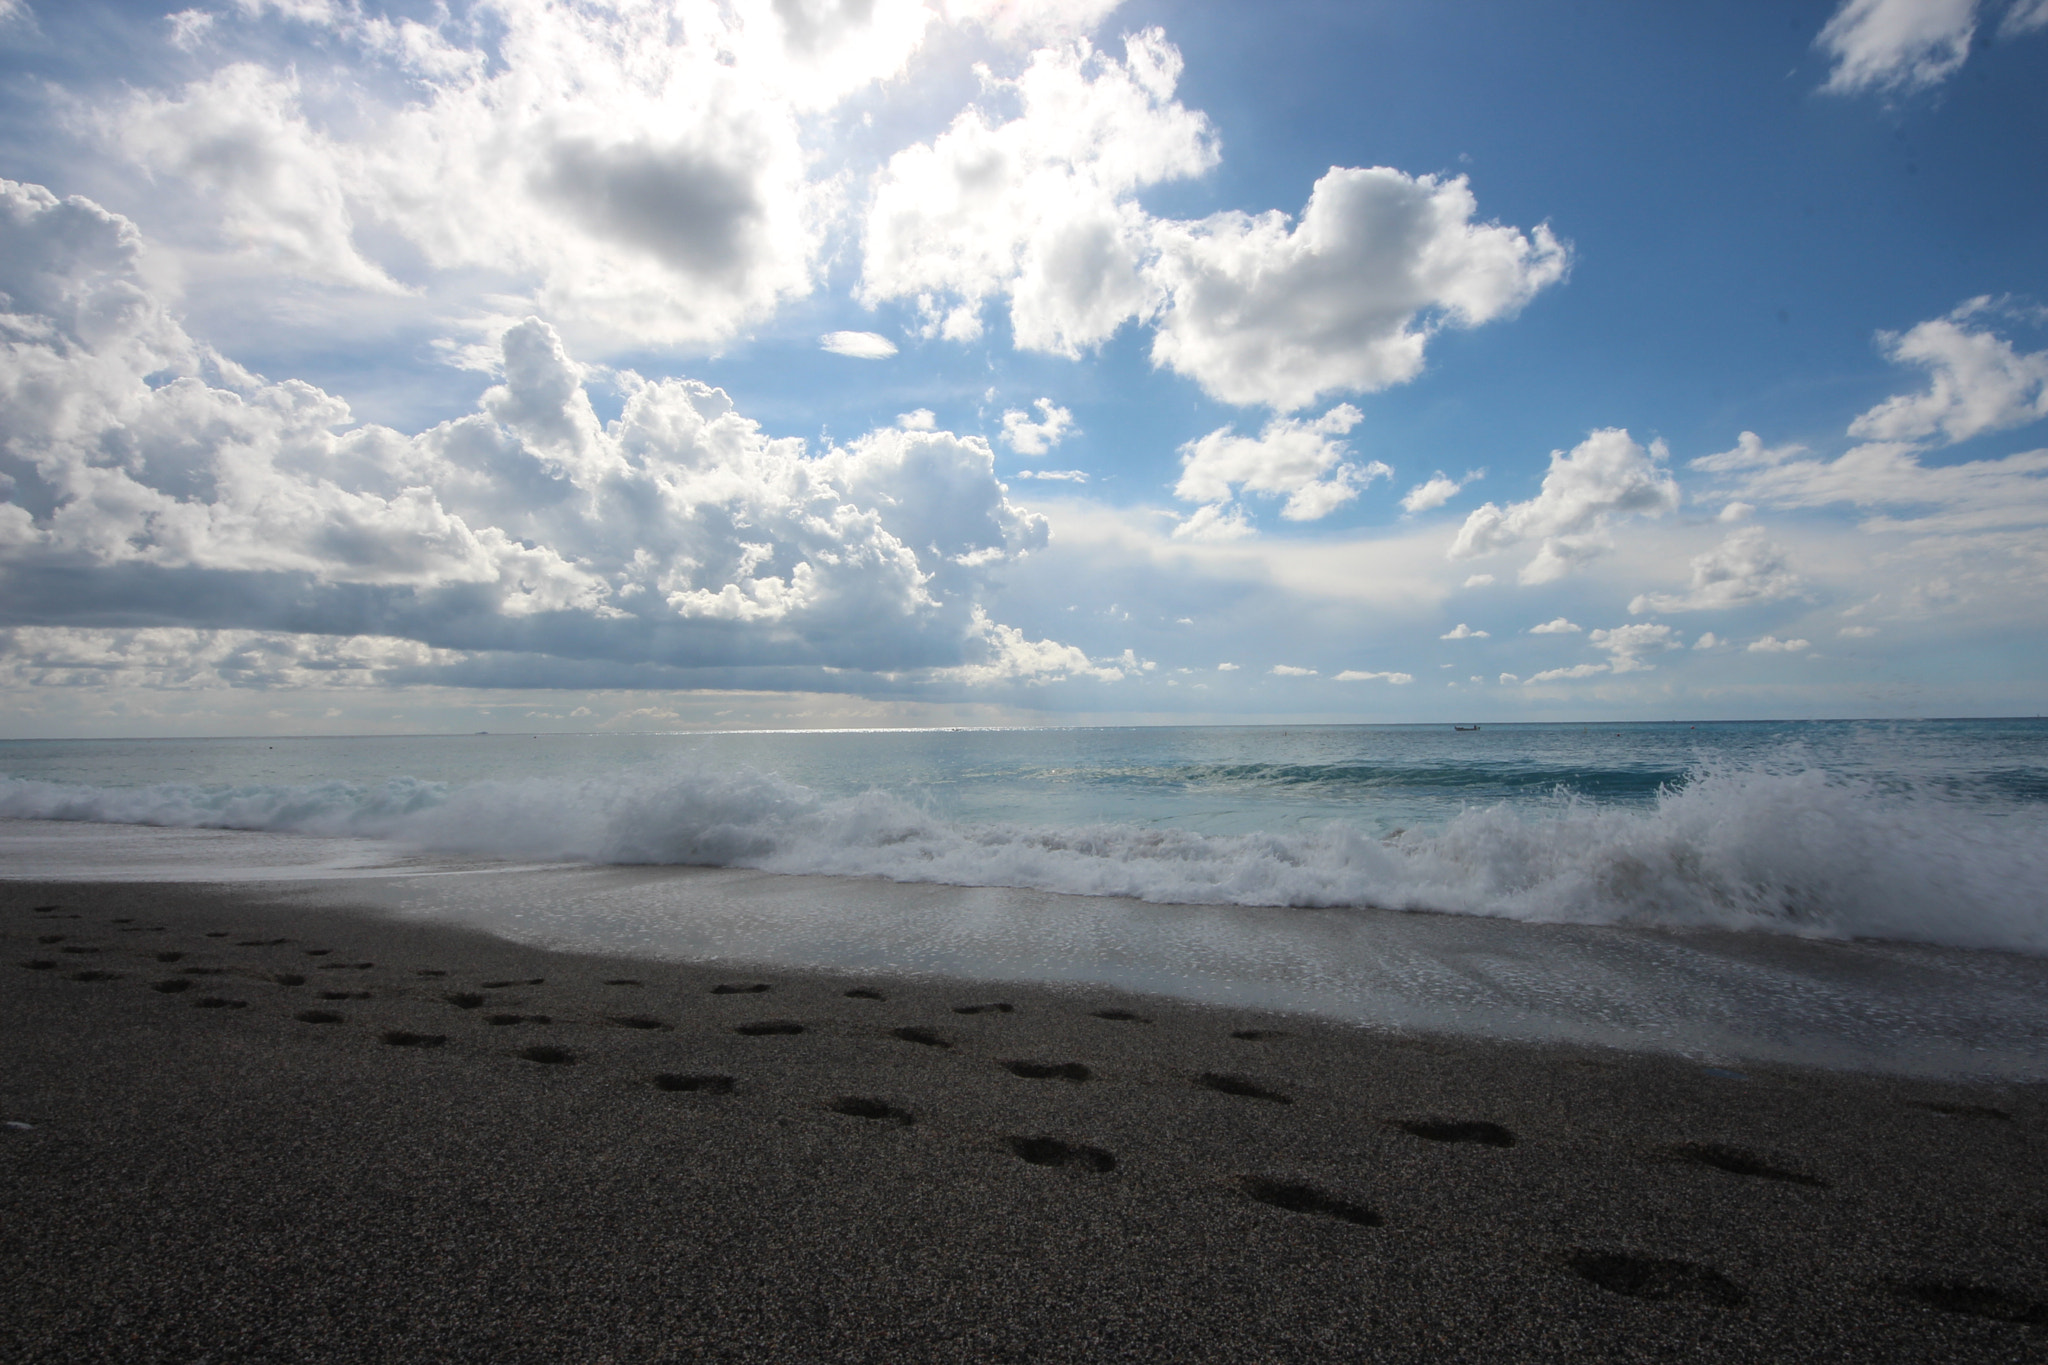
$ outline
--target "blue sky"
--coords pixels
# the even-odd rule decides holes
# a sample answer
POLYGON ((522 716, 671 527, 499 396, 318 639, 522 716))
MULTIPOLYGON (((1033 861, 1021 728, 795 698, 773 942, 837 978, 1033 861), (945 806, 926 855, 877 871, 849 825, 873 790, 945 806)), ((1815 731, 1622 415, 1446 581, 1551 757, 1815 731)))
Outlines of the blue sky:
POLYGON ((10 298, 0 401, 0 734, 913 724, 2027 714, 2043 708, 2043 572, 2048 569, 2048 179, 2048 2, 1881 0, 1739 6, 1125 3, 1108 0, 501 0, 472 4, 235 0, 189 6, 0 3, 0 287, 10 298))

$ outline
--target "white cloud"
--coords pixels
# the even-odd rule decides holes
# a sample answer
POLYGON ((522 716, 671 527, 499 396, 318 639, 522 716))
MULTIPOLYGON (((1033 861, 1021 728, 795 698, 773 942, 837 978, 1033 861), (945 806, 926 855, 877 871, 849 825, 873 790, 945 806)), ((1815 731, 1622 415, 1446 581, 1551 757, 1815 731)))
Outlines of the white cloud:
POLYGON ((223 688, 337 690, 387 685, 396 672, 451 663, 464 657, 460 651, 435 650, 414 641, 384 637, 155 627, 131 629, 28 626, 0 630, 0 687, 87 687, 182 691, 223 688))
POLYGON ((1002 439, 1014 452, 1029 456, 1043 455, 1061 443, 1062 439, 1073 430, 1072 414, 1068 409, 1056 405, 1048 398, 1039 398, 1034 405, 1039 411, 1039 419, 1035 423, 1027 412, 1014 409, 1005 411, 1002 417, 1002 439))
POLYGON ((2020 36, 2048 27, 2048 0, 2014 0, 1999 28, 1999 36, 2007 38, 2020 36))
POLYGON ((1690 648, 1696 651, 1705 651, 1717 649, 1725 643, 1717 637, 1714 632, 1709 631, 1701 634, 1690 648))
POLYGON ((1076 677, 1108 682, 1119 681, 1139 665, 1128 649, 1123 659, 1091 660, 1082 649, 1049 640, 1028 641, 1022 630, 990 621, 984 610, 976 607, 969 636, 982 644, 983 659, 936 671, 935 676, 945 680, 983 686, 1011 680, 1039 684, 1064 682, 1076 677))
MULTIPOLYGON (((819 244, 848 187, 813 161, 804 144, 807 119, 903 70, 934 20, 925 0, 736 0, 723 4, 650 4, 635 0, 494 0, 483 23, 465 7, 418 7, 424 19, 382 17, 353 4, 243 4, 240 26, 311 25, 330 62, 247 61, 246 53, 304 51, 304 36, 266 45, 260 33, 180 87, 141 91, 90 118, 102 139, 152 176, 152 219, 193 249, 234 252, 251 284, 285 275, 358 291, 413 290, 486 272, 503 316, 540 311, 583 347, 714 349, 811 287, 819 244)), ((173 21, 180 42, 202 60, 217 49, 191 11, 173 21)))
POLYGON ((1015 476, 1020 479, 1080 483, 1088 483, 1089 476, 1085 471, 1077 470, 1019 470, 1015 476))
POLYGON ((1643 623, 1620 626, 1612 629, 1595 629, 1588 636, 1589 643, 1610 655, 1609 670, 1616 674, 1649 670, 1655 666, 1642 662, 1642 655, 1681 647, 1676 632, 1668 625, 1643 623))
POLYGON ((1298 223, 1274 210, 1255 217, 1234 211, 1191 223, 1160 222, 1153 233, 1161 256, 1154 275, 1170 299, 1152 347, 1154 361, 1189 376, 1220 401, 1296 410, 1331 392, 1371 392, 1408 381, 1421 372, 1428 338, 1442 326, 1475 326, 1512 313, 1567 272, 1568 253, 1545 225, 1529 233, 1497 224, 1474 223, 1477 205, 1466 178, 1411 177, 1391 168, 1334 168, 1317 182, 1298 223))
POLYGON ((1746 648, 1748 652, 1781 653, 1798 652, 1810 649, 1810 642, 1804 639, 1794 639, 1780 640, 1774 636, 1768 635, 1750 643, 1746 648))
POLYGON ((1414 682, 1413 675, 1404 672, 1345 670, 1334 676, 1336 681, 1384 681, 1392 685, 1404 685, 1414 682))
POLYGON ((1658 517, 1678 508, 1680 497, 1676 483, 1662 465, 1668 454, 1660 440, 1645 449, 1620 428, 1594 431, 1569 453, 1554 451, 1538 497, 1503 508, 1489 501, 1469 515, 1449 551, 1452 559, 1470 557, 1506 548, 1528 539, 1542 538, 1539 552, 1517 575, 1524 586, 1555 580, 1608 548, 1607 530, 1616 520, 1635 515, 1658 517))
POLYGON ((1041 656, 1064 646, 1004 636, 978 600, 989 569, 1045 544, 1046 522, 1007 501, 985 441, 888 427, 813 454, 800 441, 771 439, 718 388, 613 371, 624 407, 609 425, 596 419, 578 366, 550 327, 532 318, 504 332, 495 385, 472 414, 414 435, 352 423, 346 404, 304 382, 269 383, 192 342, 142 283, 134 227, 81 198, 61 202, 41 188, 0 181, 0 288, 15 311, 0 317, 0 574, 9 576, 3 625, 63 617, 68 601, 118 600, 128 625, 198 629, 267 629, 288 616, 295 630, 389 637, 616 669, 762 666, 900 671, 1041 656), (12 576, 31 572, 40 586, 26 595, 12 576))
POLYGON ((1273 676, 1292 677, 1317 676, 1317 670, 1281 664, 1275 664, 1269 671, 1273 676))
POLYGON ((1507 672, 1503 672, 1498 675, 1497 684, 1504 686, 1514 684, 1520 681, 1518 674, 1507 672))
POLYGON ((875 181, 863 224, 863 300, 915 299, 931 334, 963 342, 980 336, 985 304, 1006 296, 1017 346, 1074 357, 1097 346, 1130 320, 1155 322, 1152 361, 1187 376, 1221 401, 1293 411, 1336 391, 1376 391, 1419 374, 1429 336, 1444 326, 1474 326, 1510 314, 1566 272, 1568 253, 1550 232, 1476 222, 1477 204, 1465 178, 1411 177, 1390 168, 1334 168, 1318 181, 1298 222, 1281 213, 1226 213, 1188 222, 1152 218, 1136 202, 1143 187, 1205 173, 1219 158, 1207 119, 1173 99, 1182 57, 1158 29, 1127 37, 1121 64, 1083 41, 1039 51, 1015 81, 984 75, 986 103, 963 112, 940 137, 897 153, 875 181), (1005 120, 990 110, 1006 100, 1019 111, 1005 120))
POLYGON ((2048 449, 2024 452, 2005 457, 1929 467, 1921 463, 1919 449, 1905 442, 1872 442, 1856 446, 1832 460, 1809 456, 1796 444, 1766 450, 1753 433, 1744 432, 1737 449, 1690 462, 1694 467, 1731 476, 1732 489, 1757 504, 1778 508, 1804 508, 1846 503, 1864 508, 1916 508, 1909 516, 1876 516, 1863 523, 1870 530, 1907 530, 1922 533, 1980 533, 1999 528, 2048 526, 2048 449))
POLYGON ((1494 575, 1486 573, 1476 573, 1466 577, 1461 586, 1468 589, 1493 585, 1496 580, 1494 575))
POLYGON ((1377 460, 1361 466, 1346 459, 1350 448, 1339 438, 1363 419, 1358 409, 1344 403, 1313 420, 1277 417, 1268 422, 1256 438, 1237 435, 1232 427, 1221 428, 1181 447, 1182 474, 1175 488, 1176 496, 1186 500, 1223 504, 1237 492, 1287 496, 1280 515, 1291 520, 1315 520, 1331 513, 1376 480, 1392 476, 1390 468, 1377 460))
POLYGON ((1057 40, 1090 34, 1118 6, 1121 0, 943 0, 944 12, 953 22, 976 22, 1006 41, 1032 43, 1057 40))
POLYGON ((1974 31, 1977 0, 1846 0, 1817 35, 1816 43, 1835 60, 1824 89, 1840 94, 1868 90, 1911 90, 1936 85, 1958 70, 1965 60, 1974 31))
POLYGON ((889 358, 898 354, 898 348, 890 339, 877 333, 862 331, 842 331, 829 332, 820 337, 820 347, 828 352, 853 358, 876 360, 889 358))
POLYGON ((1528 633, 1541 635, 1581 633, 1582 627, 1561 616, 1549 621, 1529 628, 1528 633))
POLYGON ((1769 540, 1761 527, 1752 527, 1730 534, 1719 546, 1691 558, 1691 588, 1684 594, 1655 593, 1638 595, 1629 604, 1630 613, 1711 610, 1776 600, 1798 592, 1801 580, 1792 570, 1783 548, 1769 540))
POLYGON ((1608 665, 1595 663, 1585 663, 1577 665, 1541 671, 1523 680, 1523 685, 1533 685, 1551 681, 1574 680, 1609 672, 1608 665))
POLYGON ((1459 640, 1477 638, 1490 638, 1489 632, 1482 630, 1474 630, 1465 623, 1461 622, 1450 631, 1439 636, 1441 640, 1459 640))
POLYGON ((1237 671, 1240 666, 1234 663, 1228 662, 1218 663, 1216 667, 1219 672, 1237 671))
POLYGON ((1840 638, 1856 639, 1871 638, 1879 634, 1878 628, 1858 625, 1848 625, 1840 628, 1837 633, 1840 638))
POLYGON ((1467 485, 1483 477, 1483 471, 1470 472, 1461 480, 1452 480, 1438 470, 1431 479, 1412 488, 1401 500, 1402 509, 1411 515, 1434 509, 1445 504, 1467 485))
POLYGON ((1035 52, 1023 74, 1011 81, 982 73, 987 106, 1015 103, 1021 112, 1005 121, 981 105, 965 110, 938 139, 899 151, 875 179, 864 219, 861 297, 871 304, 898 298, 917 299, 932 333, 963 341, 980 335, 982 306, 992 297, 1009 296, 1014 340, 1019 347, 1075 356, 1107 339, 1123 322, 1156 306, 1156 289, 1143 276, 1149 250, 1147 220, 1133 197, 1144 186, 1200 174, 1217 162, 1215 137, 1206 119, 1171 98, 1183 63, 1178 52, 1156 28, 1128 36, 1122 63, 1082 40, 1035 52))
POLYGON ((1737 523, 1748 519, 1756 510, 1754 505, 1740 501, 1729 501, 1715 519, 1724 523, 1737 523))
POLYGON ((1243 539, 1255 535, 1255 530, 1242 508, 1233 504, 1211 504, 1199 508, 1177 524, 1172 531, 1172 537, 1177 540, 1219 543, 1243 539))
POLYGON ((1929 372, 1930 384, 1923 393, 1896 395, 1856 418, 1847 429, 1850 436, 1877 441, 1915 440, 1937 436, 1952 444, 1986 432, 2024 425, 2048 417, 2048 351, 2018 354, 2009 342, 1985 330, 1969 330, 1966 320, 1992 305, 1988 297, 1969 301, 1946 317, 1923 322, 1902 334, 1879 334, 1887 357, 1896 363, 1919 366, 1929 372))
POLYGON ((906 430, 919 431, 928 431, 936 429, 936 416, 930 409, 920 408, 911 412, 898 415, 897 422, 898 426, 906 430))

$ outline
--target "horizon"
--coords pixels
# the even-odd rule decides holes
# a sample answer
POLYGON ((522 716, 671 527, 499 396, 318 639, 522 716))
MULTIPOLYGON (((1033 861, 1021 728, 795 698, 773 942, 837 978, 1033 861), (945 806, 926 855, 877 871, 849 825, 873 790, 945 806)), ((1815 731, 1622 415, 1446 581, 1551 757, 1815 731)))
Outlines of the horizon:
POLYGON ((2014 170, 2013 152, 2048 143, 2048 5, 2035 0, 1823 0, 1739 11, 1304 0, 1258 9, 1165 0, 178 0, 0 0, 0 683, 0 736, 61 739, 1356 725, 1719 723, 2037 719, 2048 708, 2047 181, 2014 170))

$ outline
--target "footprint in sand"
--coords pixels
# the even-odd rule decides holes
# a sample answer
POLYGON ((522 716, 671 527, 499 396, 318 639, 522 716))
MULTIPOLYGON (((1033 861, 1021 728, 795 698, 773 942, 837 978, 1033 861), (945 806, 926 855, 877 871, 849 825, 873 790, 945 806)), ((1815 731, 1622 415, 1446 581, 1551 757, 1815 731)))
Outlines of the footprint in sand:
POLYGON ((1280 1104, 1292 1104, 1292 1098, 1277 1091, 1271 1090, 1247 1078, 1228 1074, 1209 1072, 1195 1078, 1195 1084, 1203 1088, 1238 1097, 1257 1099, 1280 1104))
POLYGON ((190 989, 194 983, 188 978, 179 977, 152 983, 151 989, 158 992, 168 994, 182 993, 190 989))
POLYGON ((1964 1281, 1942 1280, 1919 1280, 1894 1285, 1892 1291, 1901 1297, 1944 1312, 2033 1327, 2048 1327, 2048 1303, 2030 1300, 1994 1287, 1964 1281))
POLYGON ((430 1048, 442 1046, 447 1040, 445 1035, 423 1034, 399 1030, 385 1031, 381 1036, 381 1041, 388 1046, 418 1048, 430 1048))
POLYGON ((564 1048, 542 1045, 524 1048, 517 1055, 526 1060, 547 1065, 565 1065, 574 1064, 578 1059, 577 1054, 564 1048))
POLYGON ((780 1036, 801 1034, 805 1032, 804 1026, 797 1022, 784 1020, 768 1020, 737 1025, 733 1031, 744 1036, 780 1036))
POLYGON ((637 1030, 662 1031, 672 1030, 673 1026, 665 1021, 645 1015, 625 1015, 621 1016, 607 1016, 605 1021, 613 1026, 637 1030))
POLYGON ((654 1087, 663 1091, 723 1095, 732 1093, 736 1084, 735 1077, 717 1074, 687 1074, 663 1073, 650 1078, 654 1087))
POLYGON ((768 983, 750 983, 748 984, 721 984, 711 987, 709 993, 715 995, 756 994, 769 992, 772 988, 768 983))
POLYGON ((841 1097, 827 1103, 825 1107, 835 1113, 863 1119, 890 1122, 898 1126, 909 1126, 915 1122, 915 1116, 907 1110, 893 1106, 882 1100, 857 1097, 841 1097))
POLYGON ((1491 1122, 1474 1120, 1455 1120, 1433 1117, 1419 1120, 1396 1121, 1395 1126, 1413 1136, 1436 1142, 1477 1144, 1503 1148, 1514 1146, 1517 1138, 1509 1129, 1491 1122))
POLYGON ((965 1005, 952 1007, 954 1013, 964 1015, 977 1015, 987 1013, 995 1013, 1008 1014, 1014 1012, 1014 1005, 1004 1002, 965 1005))
POLYGON ((68 979, 81 982, 101 982, 121 979, 122 973, 102 970, 86 970, 72 973, 68 979))
POLYGON ((336 1012, 324 1010, 306 1010, 295 1015, 296 1020, 303 1023, 318 1025, 338 1024, 344 1022, 344 1016, 336 1012))
POLYGON ((1340 1198, 1307 1183, 1247 1175, 1240 1178, 1240 1184, 1251 1198, 1261 1203, 1295 1213, 1329 1218, 1365 1227, 1379 1226, 1383 1221, 1379 1214, 1367 1206, 1340 1198))
POLYGON ((843 992, 846 998, 876 1001, 884 1001, 888 998, 880 991, 864 987, 857 987, 843 992))
POLYGON ((446 1002, 461 1009, 468 1010, 477 1008, 486 1003, 486 997, 480 994, 472 992, 459 992, 447 994, 443 997, 446 1002))
POLYGON ((1126 1009, 1107 1009, 1093 1012, 1093 1017, 1109 1021, 1143 1023, 1149 1024, 1151 1020, 1126 1009))
POLYGON ((949 1049, 953 1044, 933 1030, 921 1027, 909 1026, 894 1029, 891 1035, 901 1040, 942 1049, 949 1049))
POLYGON ((1234 1039, 1253 1042, 1277 1040, 1290 1036, 1287 1032, 1275 1030, 1246 1029, 1234 1031, 1230 1036, 1234 1039))
POLYGON ((1014 1075, 1029 1079, 1060 1079, 1077 1083, 1089 1080, 1092 1074, 1088 1067, 1077 1062, 1057 1063, 1044 1063, 1021 1060, 1009 1060, 998 1063, 1014 1075))
POLYGON ((209 996, 201 998, 192 1002, 193 1008, 210 1009, 241 1009, 247 1007, 247 1002, 233 999, 209 996))
POLYGON ((537 986, 545 984, 544 978, 533 978, 529 979, 513 979, 490 981, 480 983, 481 988, 489 990, 525 986, 537 986))
POLYGON ((1759 1155, 1739 1148, 1716 1143, 1687 1142, 1663 1148, 1662 1154, 1673 1159, 1704 1165, 1732 1174, 1825 1188, 1829 1185, 1825 1179, 1808 1173, 1777 1167, 1759 1155))
POLYGON ((1741 1287, 1714 1268, 1678 1259, 1643 1256, 1627 1252, 1583 1249, 1567 1253, 1564 1263, 1580 1277, 1612 1293, 1654 1301, 1682 1300, 1722 1307, 1737 1307, 1747 1299, 1741 1287))
POLYGON ((1020 1136, 1005 1137, 1005 1146, 1015 1155, 1028 1163, 1041 1166, 1076 1169, 1096 1173, 1106 1173, 1116 1170, 1117 1159, 1106 1150, 1088 1145, 1071 1144, 1049 1136, 1020 1136))
POLYGON ((485 1023, 494 1026, 508 1026, 529 1023, 546 1025, 552 1022, 551 1017, 544 1015, 525 1015, 513 1013, 498 1013, 485 1016, 485 1023))

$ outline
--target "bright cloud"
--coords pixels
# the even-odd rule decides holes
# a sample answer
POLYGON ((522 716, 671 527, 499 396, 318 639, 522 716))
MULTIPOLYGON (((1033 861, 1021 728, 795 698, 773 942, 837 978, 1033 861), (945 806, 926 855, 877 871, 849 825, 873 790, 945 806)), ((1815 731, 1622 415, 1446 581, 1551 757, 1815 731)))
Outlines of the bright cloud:
POLYGON ((1414 682, 1413 675, 1403 672, 1345 670, 1335 675, 1335 680, 1340 682, 1355 681, 1383 681, 1393 685, 1404 685, 1414 682))
MULTIPOLYGON (((1522 680, 1524 685, 1533 685, 1547 682, 1575 680, 1607 673, 1609 669, 1608 665, 1597 663, 1583 663, 1576 665, 1540 671, 1522 680)), ((1503 681, 1513 676, 1504 674, 1503 681)))
POLYGON ((1753 433, 1744 432, 1736 449, 1692 461, 1691 467, 1726 477, 1734 491, 1755 504, 1780 509, 1811 508, 1844 503, 1863 508, 1912 509, 1902 515, 1874 516, 1863 524, 1871 530, 1908 530, 1923 533, 1980 533, 2005 528, 2048 526, 2048 450, 2029 451, 1997 459, 1932 466, 1921 464, 1919 448, 1906 442, 1871 442, 1854 447, 1832 460, 1811 456, 1796 444, 1767 449, 1753 433))
POLYGON ((1624 429, 1597 430, 1570 452, 1554 451, 1538 497, 1503 508, 1489 501, 1469 515, 1449 551, 1454 560, 1501 550, 1534 538, 1541 541, 1538 553, 1517 575, 1524 586, 1552 581, 1599 555, 1609 545, 1608 530, 1615 522, 1630 516, 1658 517, 1676 510, 1681 498, 1675 481, 1662 466, 1668 455, 1661 441, 1646 448, 1633 441, 1624 429))
POLYGON ((1561 616, 1529 628, 1529 634, 1541 635, 1581 633, 1582 627, 1561 616))
POLYGON ((1749 653, 1788 653, 1805 651, 1810 648, 1810 642, 1804 639, 1791 639, 1781 640, 1774 636, 1767 635, 1750 643, 1746 648, 1749 653))
POLYGON ((495 385, 472 414, 414 435, 351 423, 346 404, 303 382, 270 383, 193 343, 142 282, 133 226, 83 199, 60 201, 41 188, 0 181, 0 288, 11 301, 0 378, 0 567, 40 586, 6 593, 14 626, 62 616, 69 604, 115 599, 131 625, 192 630, 272 630, 281 619, 347 636, 374 634, 443 649, 510 650, 607 669, 754 666, 888 670, 979 666, 961 679, 1089 674, 1053 641, 1030 641, 989 620, 978 598, 988 569, 1045 544, 1045 521, 1008 503, 984 441, 890 426, 812 455, 800 441, 771 439, 715 387, 615 373, 624 406, 616 421, 599 422, 583 386, 583 372, 551 328, 532 318, 504 332, 495 385))
POLYGON ((1440 507, 1457 495, 1466 485, 1483 477, 1483 471, 1469 472, 1463 480, 1452 480, 1438 470, 1429 480, 1412 488, 1401 500, 1403 510, 1412 515, 1440 507))
POLYGON ((1156 28, 1127 37, 1123 63, 1082 40, 1038 51, 1014 81, 983 73, 986 105, 969 108, 938 138, 895 154, 875 181, 863 223, 862 297, 871 304, 901 297, 918 301, 931 332, 961 341, 980 336, 984 302, 1007 295, 1016 345, 1075 357, 1105 340, 1125 321, 1156 306, 1156 288, 1145 279, 1149 225, 1133 196, 1145 186, 1201 174, 1217 162, 1216 138, 1205 117, 1172 99, 1182 66, 1180 54, 1156 28), (1000 119, 992 108, 1013 101, 1021 113, 1000 119))
POLYGON ((1937 436, 1951 444, 1986 432, 2024 425, 2048 417, 2048 351, 2019 354, 2009 342, 1987 331, 1968 329, 1967 320, 1991 307, 1989 298, 1979 298, 1964 304, 1949 316, 1924 322, 1902 334, 1879 335, 1888 359, 1928 370, 1930 382, 1925 392, 1894 396, 1856 418, 1847 429, 1852 437, 1878 441, 1915 440, 1937 436))
POLYGON ((1489 632, 1482 630, 1475 630, 1465 623, 1461 621, 1451 630, 1442 634, 1439 638, 1443 640, 1459 640, 1479 638, 1490 638, 1489 632))
POLYGON ((1444 326, 1472 327, 1510 314, 1566 273, 1568 251, 1544 225, 1530 232, 1476 221, 1477 203, 1465 178, 1412 177, 1388 168, 1334 168, 1317 182, 1298 222, 1281 213, 1223 213, 1198 221, 1156 220, 1137 206, 1136 192, 1150 185, 1203 174, 1219 160, 1216 139, 1205 118, 1172 99, 1182 66, 1179 52, 1155 28, 1128 37, 1122 64, 1084 42, 1040 51, 1014 82, 984 76, 989 107, 1007 96, 1021 111, 1007 120, 978 105, 937 138, 896 154, 876 182, 864 223, 863 299, 916 299, 931 333, 962 341, 980 336, 985 303, 1006 296, 1018 346, 1076 358, 1132 320, 1155 322, 1152 361, 1191 378, 1220 401, 1294 411, 1335 392, 1371 392, 1419 374, 1429 336, 1444 326))
POLYGON ((1269 671, 1273 676, 1290 677, 1297 677, 1316 676, 1318 670, 1282 664, 1275 664, 1269 671))
POLYGON ((1362 465, 1346 460, 1350 448, 1338 439, 1363 419, 1359 410, 1345 403, 1312 420, 1277 417, 1268 422, 1256 438, 1237 435, 1233 428, 1221 428, 1181 447, 1182 472, 1174 493, 1184 500, 1222 504, 1237 492, 1286 496, 1280 516, 1293 521, 1317 520, 1345 504, 1378 479, 1391 477, 1392 470, 1379 460, 1362 465))
POLYGON ((1869 90, 1911 90, 1936 85, 1957 71, 1966 59, 1974 31, 1977 0, 1846 0, 1817 35, 1816 44, 1833 58, 1834 64, 1824 89, 1840 94, 1869 90))
POLYGON ((1067 409, 1056 405, 1048 398, 1039 398, 1034 404, 1040 415, 1035 423, 1027 412, 1014 409, 1005 411, 1002 418, 1002 440, 1016 453, 1032 456, 1042 455, 1058 445, 1073 428, 1072 413, 1067 409))
POLYGON ((1719 546, 1691 558, 1691 588, 1684 594, 1654 593, 1637 595, 1629 604, 1630 613, 1712 610, 1775 600, 1798 592, 1801 580, 1791 569, 1784 549, 1768 539, 1762 528, 1750 527, 1728 536, 1719 546))
POLYGON ((1589 643, 1611 656, 1607 669, 1616 674, 1652 669, 1654 665, 1643 662, 1642 655, 1681 647, 1677 634, 1669 625, 1644 623, 1620 626, 1612 629, 1595 629, 1588 636, 1589 643))
POLYGON ((828 333, 820 337, 820 347, 828 352, 853 358, 877 360, 890 358, 898 354, 898 347, 887 337, 872 332, 843 330, 828 333))

